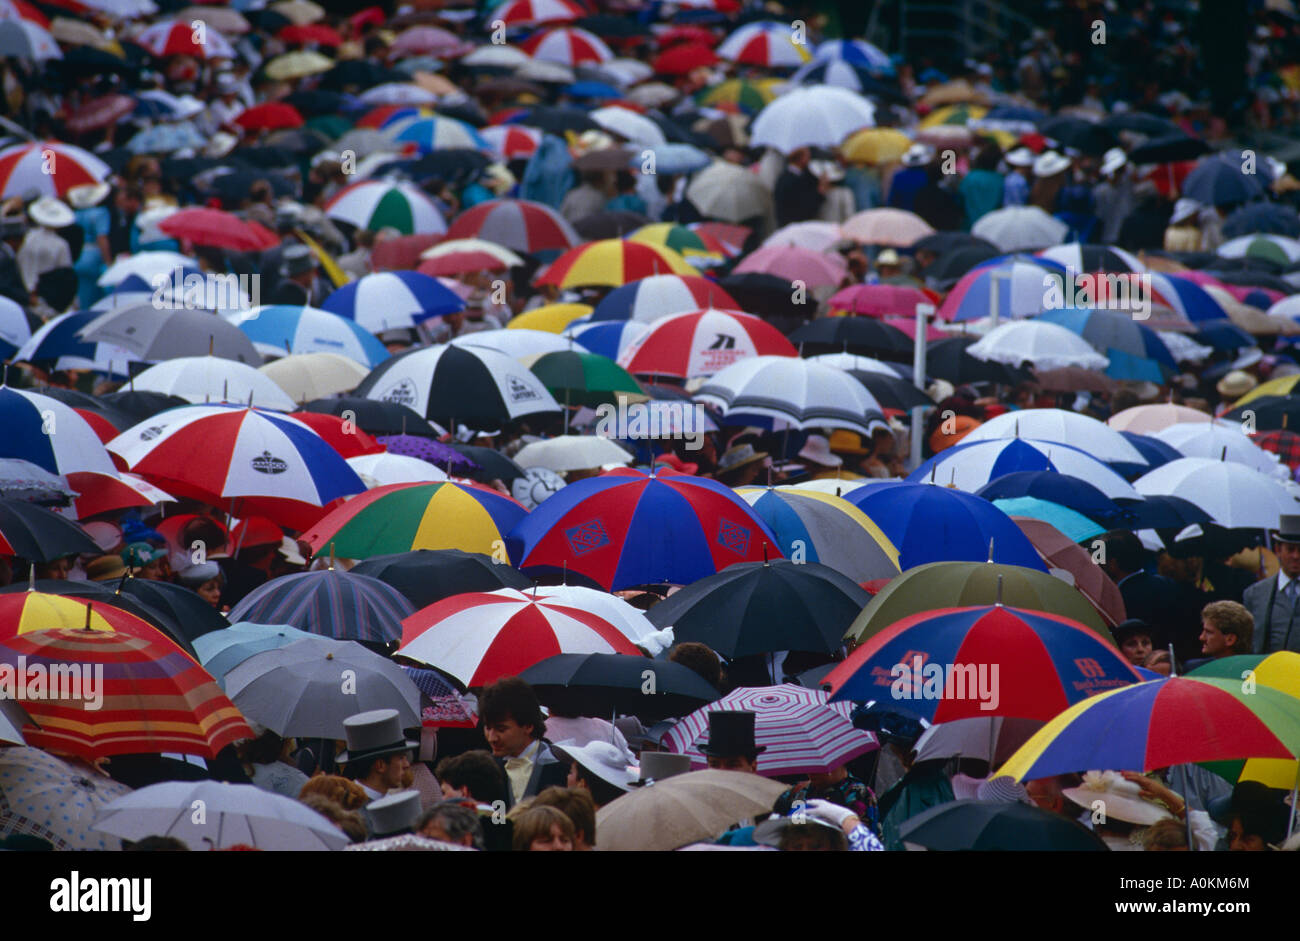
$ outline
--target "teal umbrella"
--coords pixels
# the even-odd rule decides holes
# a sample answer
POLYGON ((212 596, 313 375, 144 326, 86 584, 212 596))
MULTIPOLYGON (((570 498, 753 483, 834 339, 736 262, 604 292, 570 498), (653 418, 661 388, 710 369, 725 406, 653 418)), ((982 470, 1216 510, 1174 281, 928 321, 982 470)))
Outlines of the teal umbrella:
POLYGON ((1033 518, 1050 524, 1068 537, 1073 542, 1080 543, 1093 538, 1108 531, 1093 520, 1074 510, 1053 502, 1033 497, 1024 496, 1020 497, 996 499, 992 503, 1009 516, 1019 516, 1033 518))

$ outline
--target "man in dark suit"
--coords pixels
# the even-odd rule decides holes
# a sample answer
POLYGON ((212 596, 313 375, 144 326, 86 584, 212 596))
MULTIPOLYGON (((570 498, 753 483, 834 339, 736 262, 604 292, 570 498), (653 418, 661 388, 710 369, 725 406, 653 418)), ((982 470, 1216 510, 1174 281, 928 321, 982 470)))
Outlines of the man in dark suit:
POLYGON ((510 785, 507 792, 507 806, 512 806, 550 786, 566 787, 569 766, 553 753, 543 738, 545 731, 545 720, 535 694, 530 685, 516 677, 508 677, 486 688, 479 698, 479 710, 485 736, 494 756, 504 769, 510 785))
POLYGON ((1275 577, 1256 582, 1243 593, 1243 603, 1254 619, 1254 652, 1264 654, 1285 650, 1300 652, 1300 598, 1300 515, 1280 515, 1279 530, 1272 533, 1273 549, 1279 559, 1280 567, 1275 577))
POLYGON ((1162 648, 1173 642, 1178 660, 1199 656, 1201 646, 1198 639, 1200 628, 1199 620, 1181 624, 1177 613, 1184 607, 1180 602, 1178 585, 1173 580, 1144 570, 1146 551, 1135 534, 1127 531, 1115 531, 1104 536, 1105 555, 1103 568, 1119 587, 1128 617, 1145 622, 1150 628, 1153 647, 1162 648))

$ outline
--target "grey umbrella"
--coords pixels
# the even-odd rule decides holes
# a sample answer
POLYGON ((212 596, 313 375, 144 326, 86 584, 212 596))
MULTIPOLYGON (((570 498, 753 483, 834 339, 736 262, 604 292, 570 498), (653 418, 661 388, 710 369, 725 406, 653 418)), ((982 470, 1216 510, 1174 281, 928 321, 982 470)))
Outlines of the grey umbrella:
POLYGON ((342 734, 343 720, 361 712, 389 708, 398 710, 404 728, 420 725, 418 689, 399 666, 353 642, 314 637, 250 656, 224 676, 227 695, 245 716, 285 737, 316 737, 334 739, 342 734))
POLYGON ((11 744, 26 744, 21 731, 23 726, 33 721, 21 704, 14 700, 0 699, 0 743, 11 744))
POLYGON ((80 333, 81 340, 116 344, 149 361, 161 361, 184 357, 209 355, 241 362, 254 367, 261 365, 263 360, 250 339, 240 330, 216 314, 205 310, 159 309, 150 304, 142 304, 106 312, 86 325, 80 333))

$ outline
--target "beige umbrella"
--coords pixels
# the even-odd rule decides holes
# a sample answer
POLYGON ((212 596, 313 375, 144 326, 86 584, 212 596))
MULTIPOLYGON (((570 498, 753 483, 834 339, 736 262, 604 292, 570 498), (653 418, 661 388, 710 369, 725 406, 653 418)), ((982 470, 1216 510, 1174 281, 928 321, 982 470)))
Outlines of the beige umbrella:
POLYGON ((989 104, 983 92, 978 91, 963 78, 932 87, 921 97, 920 102, 933 108, 943 105, 964 103, 989 104))
POLYGON ((766 215, 772 208, 772 195, 761 179, 739 166, 725 161, 715 161, 712 165, 699 172, 687 188, 686 196, 702 215, 727 222, 738 223, 753 217, 766 215))
POLYGON ((333 60, 318 52, 311 50, 300 50, 276 57, 266 67, 265 72, 267 76, 278 81, 291 80, 327 71, 334 66, 333 60))
POLYGON ((251 28, 249 21, 236 10, 225 7, 197 5, 184 8, 175 17, 182 22, 202 21, 224 35, 241 35, 249 32, 251 28))
POLYGON ((370 371, 366 367, 346 356, 327 352, 315 352, 286 356, 258 368, 297 403, 336 395, 356 388, 370 371))
POLYGON ((55 17, 49 29, 50 35, 59 42, 71 45, 86 45, 94 47, 101 47, 105 42, 105 36, 101 31, 89 23, 64 17, 55 17))
POLYGON ((457 94, 461 91, 457 86, 442 76, 427 71, 417 71, 414 75, 413 80, 416 85, 433 94, 441 96, 457 94))
POLYGON ((1291 335, 1300 334, 1300 325, 1286 318, 1270 316, 1258 308, 1242 303, 1226 290, 1212 285, 1205 285, 1204 289, 1224 309, 1232 323, 1254 336, 1267 335, 1291 335))
POLYGON ((732 771, 706 770, 681 774, 638 789, 618 798, 597 812, 598 849, 609 851, 670 851, 689 844, 713 839, 741 820, 770 812, 775 801, 785 789, 784 784, 753 774, 732 771))
POLYGON ((296 25, 303 25, 317 22, 325 17, 325 9, 310 0, 285 0, 271 5, 268 9, 283 16, 296 25))
POLYGON ((1148 435, 1176 424, 1199 422, 1208 423, 1215 420, 1212 416, 1204 412, 1186 406, 1170 403, 1130 407, 1119 412, 1109 418, 1107 424, 1116 430, 1148 435))

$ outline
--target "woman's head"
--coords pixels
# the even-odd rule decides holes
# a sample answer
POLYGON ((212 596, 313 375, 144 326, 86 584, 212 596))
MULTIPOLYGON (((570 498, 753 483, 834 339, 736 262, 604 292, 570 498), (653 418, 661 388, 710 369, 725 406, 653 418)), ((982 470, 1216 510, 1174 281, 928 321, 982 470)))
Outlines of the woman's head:
POLYGON ((514 851, 573 851, 575 833, 573 824, 569 817, 553 806, 541 805, 529 808, 514 820, 513 847, 514 851))

